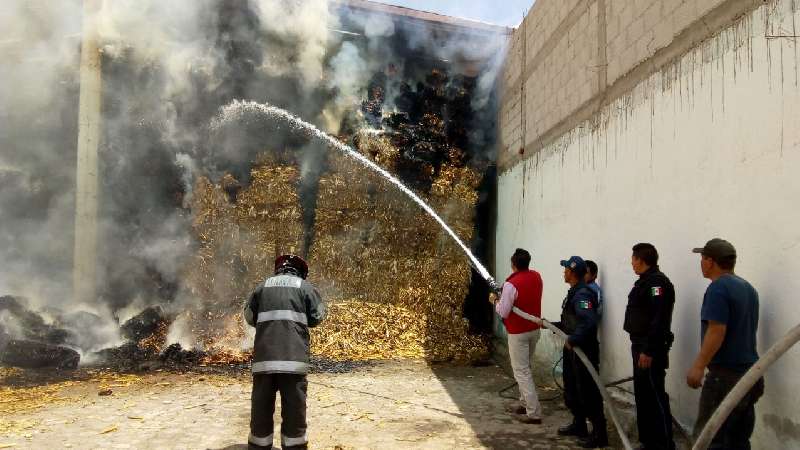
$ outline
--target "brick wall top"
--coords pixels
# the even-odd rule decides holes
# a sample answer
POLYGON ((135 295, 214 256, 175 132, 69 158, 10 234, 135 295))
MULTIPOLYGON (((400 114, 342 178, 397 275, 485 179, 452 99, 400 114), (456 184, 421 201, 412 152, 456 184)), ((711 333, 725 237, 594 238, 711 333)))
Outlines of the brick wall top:
POLYGON ((673 47, 681 51, 688 51, 698 37, 708 38, 740 14, 759 5, 761 0, 537 0, 520 27, 514 31, 502 79, 501 94, 499 163, 502 168, 527 155, 534 153, 548 141, 567 131, 571 120, 586 116, 586 109, 595 108, 623 90, 632 88, 631 78, 642 77, 641 63, 668 54, 676 57, 673 47))

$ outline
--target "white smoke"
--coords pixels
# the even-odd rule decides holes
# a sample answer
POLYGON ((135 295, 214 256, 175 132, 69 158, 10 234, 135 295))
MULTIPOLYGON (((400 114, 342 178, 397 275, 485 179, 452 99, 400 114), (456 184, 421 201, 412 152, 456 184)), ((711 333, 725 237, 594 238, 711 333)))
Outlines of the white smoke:
POLYGON ((328 0, 257 0, 256 2, 263 29, 266 33, 276 35, 296 43, 292 52, 280 52, 274 46, 264 60, 263 70, 270 74, 277 75, 292 73, 299 76, 307 89, 315 89, 321 82, 325 71, 324 62, 329 45, 330 29, 338 28, 338 19, 330 12, 328 0))
POLYGON ((389 37, 395 35, 395 25, 394 21, 390 16, 382 14, 372 14, 367 16, 363 22, 364 32, 365 36, 371 39, 378 37, 389 37))
MULTIPOLYGON (((413 82, 416 75, 389 43, 402 32, 408 48, 433 51, 440 60, 478 59, 497 54, 497 45, 459 39, 442 40, 433 31, 421 26, 410 33, 384 14, 343 14, 326 0, 251 0, 247 2, 222 2, 218 0, 106 0, 95 21, 103 55, 104 84, 101 162, 100 272, 98 276, 101 299, 71 299, 79 72, 83 0, 2 0, 0 6, 0 145, 0 293, 30 297, 32 306, 91 312, 101 318, 96 339, 110 344, 119 338, 107 332, 150 305, 167 301, 185 302, 145 287, 153 270, 164 283, 180 283, 181 269, 190 251, 190 219, 187 211, 196 177, 238 168, 247 174, 252 157, 239 141, 210 144, 203 122, 216 112, 217 106, 235 98, 276 102, 332 133, 337 133, 345 113, 359 110, 372 76, 379 72, 401 74, 413 82), (177 181, 185 195, 180 199, 170 198, 169 181, 177 181), (343 28, 351 34, 331 32, 343 28), (239 8, 226 13, 223 7, 239 8)), ((481 91, 487 93, 479 107, 487 106, 497 72, 493 69, 480 78, 481 91)), ((175 342, 188 343, 194 339, 180 322, 173 326, 175 342)), ((264 151, 264 135, 246 142, 259 151, 264 151)), ((310 156, 301 164, 305 175, 317 161, 310 156)), ((398 80, 389 81, 387 88, 387 108, 398 80)), ((270 144, 283 145, 271 133, 270 144)))
POLYGON ((179 315, 176 319, 170 326, 166 340, 167 344, 179 344, 184 349, 196 349, 199 345, 195 336, 191 329, 191 324, 186 315, 179 315))
POLYGON ((188 208, 191 204, 193 198, 194 180, 201 175, 196 161, 187 153, 178 153, 175 157, 177 165, 182 169, 181 176, 181 180, 185 191, 185 195, 183 201, 183 207, 188 208))

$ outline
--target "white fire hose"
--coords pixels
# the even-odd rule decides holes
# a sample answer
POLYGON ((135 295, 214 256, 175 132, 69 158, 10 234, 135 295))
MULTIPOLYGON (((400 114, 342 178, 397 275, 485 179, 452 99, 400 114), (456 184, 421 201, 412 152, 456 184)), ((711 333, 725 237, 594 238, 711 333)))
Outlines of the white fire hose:
POLYGON ((800 340, 800 323, 770 348, 768 352, 753 365, 745 374, 728 394, 709 420, 702 431, 693 447, 693 450, 703 450, 707 449, 711 441, 732 411, 763 375, 767 369, 800 340))
MULTIPOLYGON (((613 422, 622 441, 623 446, 627 450, 633 449, 629 439, 623 429, 616 410, 607 391, 593 365, 583 351, 576 346, 571 349, 576 353, 587 369, 597 386, 609 410, 613 422)), ((526 320, 533 322, 550 330, 562 339, 566 341, 567 335, 559 329, 546 320, 538 318, 523 311, 517 307, 513 307, 513 312, 526 320)))

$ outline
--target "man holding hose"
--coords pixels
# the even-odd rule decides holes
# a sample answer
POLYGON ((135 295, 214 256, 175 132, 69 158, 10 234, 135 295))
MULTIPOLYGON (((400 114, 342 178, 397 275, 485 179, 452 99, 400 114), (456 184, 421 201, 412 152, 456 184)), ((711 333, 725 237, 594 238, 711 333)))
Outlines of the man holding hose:
POLYGON ((325 306, 316 288, 306 280, 308 273, 308 264, 297 255, 283 255, 275 260, 275 274, 257 287, 244 306, 243 314, 247 323, 256 328, 252 368, 253 380, 249 449, 272 450, 276 394, 280 392, 282 421, 281 430, 281 448, 285 450, 307 450, 308 444, 306 412, 307 382, 306 374, 309 368, 310 339, 309 328, 315 327, 322 322, 326 314, 325 306))
POLYGON ((587 269, 586 263, 581 257, 573 256, 566 260, 562 260, 561 265, 564 269, 564 280, 571 286, 562 305, 561 321, 554 324, 567 335, 563 353, 564 401, 573 416, 572 422, 558 430, 559 435, 583 437, 582 448, 600 448, 608 445, 608 440, 602 396, 591 375, 572 348, 577 347, 581 349, 599 372, 599 343, 597 338, 598 314, 598 300, 595 292, 586 285, 584 280, 587 269), (587 417, 592 424, 591 434, 589 434, 586 422, 587 417))
MULTIPOLYGON (((538 272, 529 269, 531 258, 530 253, 523 249, 517 249, 511 258, 512 274, 503 285, 501 298, 496 304, 496 311, 502 318, 508 333, 508 347, 512 369, 520 391, 520 403, 509 407, 508 411, 520 422, 532 424, 541 424, 542 411, 537 394, 532 374, 532 364, 536 346, 540 333, 539 325, 523 318, 513 311, 515 307, 530 315, 537 317, 541 317, 541 300, 543 288, 542 278, 538 272)), ((496 296, 492 296, 491 301, 496 302, 496 296)))

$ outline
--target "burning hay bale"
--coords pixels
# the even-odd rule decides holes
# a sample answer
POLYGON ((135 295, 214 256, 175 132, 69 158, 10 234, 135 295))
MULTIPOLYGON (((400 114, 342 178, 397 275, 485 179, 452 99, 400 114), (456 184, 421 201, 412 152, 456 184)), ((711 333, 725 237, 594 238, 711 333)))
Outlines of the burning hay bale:
MULTIPOLYGON (((203 177, 196 181, 192 196, 193 230, 197 248, 183 275, 187 282, 181 295, 190 307, 177 319, 205 353, 202 363, 239 362, 249 357, 240 349, 248 344, 246 328, 240 317, 240 306, 252 289, 272 273, 272 260, 281 253, 305 251, 304 236, 308 237, 312 279, 332 305, 329 320, 314 333, 314 350, 319 357, 347 360, 423 357, 440 360, 477 358, 486 354, 486 344, 471 334, 461 311, 473 276, 467 259, 436 222, 383 179, 341 156, 333 155, 313 191, 316 200, 314 212, 302 209, 299 165, 287 151, 259 158, 248 177, 227 174, 216 183, 203 177)), ((360 152, 400 178, 436 209, 464 242, 472 242, 481 172, 474 159, 481 144, 473 145, 474 110, 471 102, 476 81, 434 69, 414 86, 402 83, 399 96, 388 103, 389 78, 377 75, 370 84, 360 119, 343 128, 360 152), (357 131, 365 119, 373 127, 387 128, 357 131), (391 102, 399 110, 387 114, 382 108, 391 102)), ((183 350, 173 349, 170 353, 181 359, 183 350)))
POLYGON ((94 356, 105 365, 113 366, 121 370, 132 370, 138 367, 141 363, 157 358, 158 352, 152 348, 141 348, 137 342, 128 342, 120 346, 101 350, 95 353, 94 356))
POLYGON ((145 362, 157 359, 162 350, 166 345, 168 331, 173 319, 159 305, 147 308, 122 324, 120 328, 121 334, 128 341, 117 347, 107 348, 94 353, 95 358, 107 365, 111 365, 124 370, 131 370, 136 369, 145 362))
POLYGON ((62 345, 67 343, 75 336, 69 331, 49 324, 40 314, 29 309, 27 302, 22 297, 6 296, 0 297, 0 320, 4 316, 8 317, 13 324, 8 324, 10 328, 16 328, 18 337, 22 339, 56 345, 62 345))
POLYGON ((43 368, 48 367, 69 370, 73 370, 77 368, 80 361, 80 355, 76 351, 66 347, 38 342, 11 339, 5 345, 0 354, 0 362, 12 367, 29 368, 43 368))
POLYGON ((121 326, 121 330, 124 337, 133 342, 139 342, 152 336, 157 333, 169 324, 170 320, 165 315, 163 310, 159 305, 147 308, 132 318, 128 320, 121 326))
POLYGON ((363 153, 368 156, 378 164, 391 172, 393 170, 399 155, 399 149, 393 145, 389 136, 379 135, 373 132, 366 130, 360 130, 354 138, 355 146, 363 153))
POLYGON ((200 364, 206 354, 200 350, 184 350, 180 344, 172 344, 164 350, 159 357, 161 361, 167 364, 180 366, 200 364))
MULTIPOLYGON (((487 347, 481 338, 469 335, 466 321, 462 316, 462 306, 470 284, 471 272, 466 258, 435 221, 385 182, 372 175, 360 172, 354 162, 334 157, 331 164, 332 172, 322 177, 317 203, 316 235, 311 252, 311 264, 315 269, 313 279, 333 304, 328 321, 314 333, 314 352, 329 357, 346 359, 425 358, 440 360, 466 360, 484 357, 487 347)), ((480 175, 470 168, 443 166, 438 177, 434 178, 427 200, 445 219, 466 243, 472 238, 480 175)), ((393 164, 392 159, 378 162, 385 166, 393 164)), ((377 154, 367 150, 367 154, 376 160, 377 154)))
POLYGON ((241 305, 255 286, 271 273, 274 259, 279 253, 300 251, 303 235, 302 215, 298 193, 300 174, 298 167, 263 154, 251 170, 250 183, 247 187, 237 187, 235 196, 231 194, 230 186, 239 186, 237 182, 228 174, 219 185, 202 178, 196 183, 192 208, 194 212, 193 234, 200 245, 187 269, 188 290, 187 295, 196 300, 193 308, 180 317, 188 323, 191 333, 203 348, 219 355, 225 361, 235 361, 243 358, 240 351, 245 335, 244 325, 240 317, 241 305))
POLYGON ((79 352, 63 345, 75 335, 69 331, 56 327, 46 322, 41 315, 29 309, 26 301, 22 298, 10 296, 2 296, 0 300, 0 363, 11 367, 34 368, 55 368, 71 370, 77 368, 80 358, 79 352))

